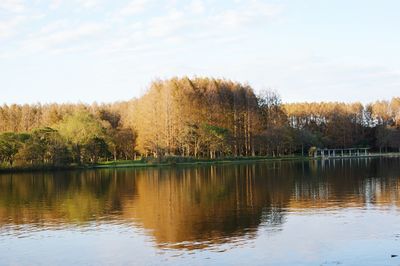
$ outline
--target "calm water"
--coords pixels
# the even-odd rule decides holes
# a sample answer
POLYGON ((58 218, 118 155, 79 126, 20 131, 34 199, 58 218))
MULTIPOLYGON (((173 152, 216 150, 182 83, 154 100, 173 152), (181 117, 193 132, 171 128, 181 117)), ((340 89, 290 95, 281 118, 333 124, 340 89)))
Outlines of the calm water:
POLYGON ((336 265, 400 265, 400 257, 390 257, 400 254, 400 158, 339 160, 326 162, 285 162, 154 169, 134 169, 102 170, 49 173, 0 174, 0 265, 157 265, 161 264, 176 265, 336 265))

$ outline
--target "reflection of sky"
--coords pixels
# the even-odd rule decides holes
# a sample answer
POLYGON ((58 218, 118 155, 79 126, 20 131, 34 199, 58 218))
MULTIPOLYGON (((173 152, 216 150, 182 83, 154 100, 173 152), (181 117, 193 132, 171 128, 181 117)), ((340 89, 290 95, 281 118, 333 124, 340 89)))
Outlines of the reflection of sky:
POLYGON ((114 264, 157 265, 161 263, 169 265, 219 265, 223 264, 236 265, 245 265, 251 261, 251 265, 335 265, 340 263, 346 265, 396 265, 400 262, 399 258, 391 258, 391 254, 399 254, 400 217, 397 209, 386 210, 374 209, 367 210, 348 208, 329 213, 318 212, 300 213, 291 213, 286 216, 285 222, 278 231, 264 225, 260 226, 256 237, 250 239, 243 237, 237 243, 233 241, 205 249, 193 250, 159 249, 150 235, 135 226, 111 224, 93 224, 89 230, 74 228, 55 230, 43 230, 32 233, 27 237, 17 237, 11 236, 1 237, 0 244, 1 257, 0 263, 29 265, 33 262, 42 262, 47 265, 96 264, 114 264))
POLYGON ((142 93, 151 80, 158 77, 165 78, 177 75, 208 75, 250 82, 255 88, 274 88, 280 91, 285 101, 323 100, 338 101, 371 101, 398 95, 400 81, 400 56, 398 52, 400 19, 398 15, 399 0, 337 0, 333 1, 321 0, 296 1, 292 0, 251 0, 247 1, 213 0, 126 0, 116 1, 94 0, 44 0, 38 1, 0 0, 0 72, 1 96, 0 103, 51 102, 127 100, 142 93))

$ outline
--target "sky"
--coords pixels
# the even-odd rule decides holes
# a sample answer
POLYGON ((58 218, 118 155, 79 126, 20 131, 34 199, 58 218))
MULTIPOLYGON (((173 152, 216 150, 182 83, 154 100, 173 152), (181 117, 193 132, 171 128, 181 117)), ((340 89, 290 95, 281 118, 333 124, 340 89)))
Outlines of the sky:
POLYGON ((0 0, 0 104, 22 103, 73 103, 112 102, 140 97, 145 92, 152 80, 186 76, 207 76, 229 79, 250 84, 256 92, 265 89, 276 90, 285 102, 315 101, 368 102, 400 96, 400 15, 400 1, 392 0, 192 0, 0 0))

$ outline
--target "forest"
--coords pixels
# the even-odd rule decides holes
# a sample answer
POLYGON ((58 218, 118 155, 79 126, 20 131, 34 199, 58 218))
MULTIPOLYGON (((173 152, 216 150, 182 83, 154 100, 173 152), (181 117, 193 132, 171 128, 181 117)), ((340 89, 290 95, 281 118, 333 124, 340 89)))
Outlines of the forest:
POLYGON ((311 147, 329 148, 368 147, 377 152, 400 152, 400 97, 395 97, 388 101, 378 101, 364 105, 360 103, 320 102, 284 103, 276 91, 266 90, 256 93, 249 85, 224 79, 184 77, 153 81, 144 95, 138 98, 127 101, 104 104, 44 104, 6 105, 0 106, 0 163, 3 167, 26 166, 60 166, 94 164, 105 161, 128 160, 136 159, 161 161, 166 158, 206 158, 211 159, 233 157, 302 155, 306 157, 311 147))

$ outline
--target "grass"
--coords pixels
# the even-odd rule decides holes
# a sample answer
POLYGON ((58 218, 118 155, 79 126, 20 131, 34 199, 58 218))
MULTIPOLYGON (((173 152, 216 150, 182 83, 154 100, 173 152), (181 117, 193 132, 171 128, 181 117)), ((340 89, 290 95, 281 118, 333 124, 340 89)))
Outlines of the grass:
MULTIPOLYGON (((305 160, 313 160, 314 158, 306 156, 299 156, 294 155, 290 156, 282 156, 278 157, 264 156, 238 157, 228 157, 213 159, 206 159, 190 157, 170 156, 161 158, 145 158, 138 160, 122 160, 101 162, 94 164, 80 165, 74 164, 66 166, 39 165, 37 166, 15 166, 11 167, 7 166, 0 166, 0 172, 17 172, 40 171, 74 170, 81 169, 119 168, 138 168, 157 167, 186 166, 224 164, 232 164, 253 162, 272 161, 282 161, 305 160)), ((377 153, 375 154, 371 154, 367 157, 388 156, 400 156, 400 153, 393 153, 381 154, 377 153)), ((357 158, 355 157, 345 157, 348 158, 357 158)))
POLYGON ((123 160, 104 162, 99 163, 90 167, 91 168, 112 168, 135 167, 154 167, 167 166, 194 165, 217 164, 238 163, 243 162, 266 161, 289 160, 306 160, 310 159, 309 157, 297 156, 267 157, 268 156, 236 157, 228 157, 213 159, 204 159, 189 157, 169 156, 171 157, 165 157, 161 159, 154 158, 150 159, 134 160, 123 160))

